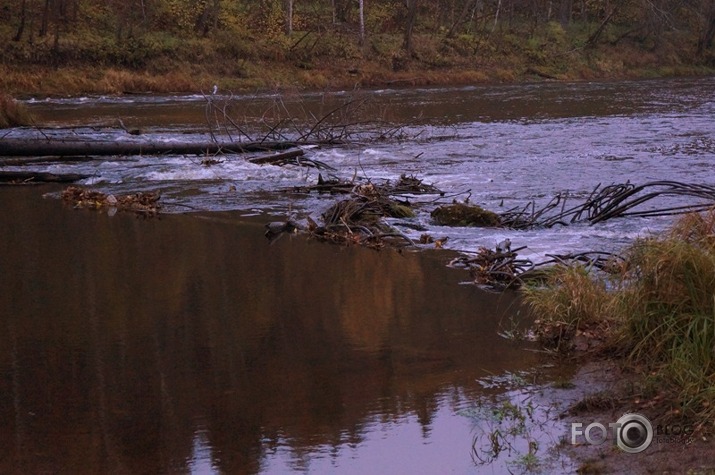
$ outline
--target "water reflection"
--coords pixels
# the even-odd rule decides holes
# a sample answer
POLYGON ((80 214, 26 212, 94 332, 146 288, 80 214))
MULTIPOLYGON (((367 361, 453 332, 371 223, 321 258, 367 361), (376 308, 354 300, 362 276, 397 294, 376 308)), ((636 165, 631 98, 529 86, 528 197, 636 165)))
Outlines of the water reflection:
POLYGON ((206 473, 248 473, 305 470, 324 472, 359 470, 365 473, 400 463, 401 471, 412 472, 426 465, 466 470, 471 466, 469 422, 455 413, 483 392, 475 379, 533 365, 536 358, 524 348, 497 338, 499 319, 509 311, 510 300, 457 284, 462 275, 445 267, 440 257, 327 246, 288 237, 268 246, 260 224, 239 224, 234 215, 172 216, 149 220, 66 209, 56 200, 39 199, 39 188, 0 189, 0 471, 4 473, 206 473))

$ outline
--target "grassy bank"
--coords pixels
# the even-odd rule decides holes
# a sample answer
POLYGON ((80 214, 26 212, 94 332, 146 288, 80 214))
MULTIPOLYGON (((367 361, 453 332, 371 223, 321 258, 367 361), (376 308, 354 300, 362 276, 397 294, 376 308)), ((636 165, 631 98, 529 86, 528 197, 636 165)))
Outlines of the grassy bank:
POLYGON ((17 3, 0 0, 9 20, 0 25, 0 91, 14 95, 144 92, 187 92, 208 91, 217 83, 222 90, 235 92, 262 89, 333 89, 417 85, 452 85, 549 79, 562 80, 632 78, 715 74, 715 52, 707 40, 708 17, 700 11, 668 11, 669 17, 653 18, 640 11, 637 0, 632 0, 610 13, 601 2, 588 2, 558 20, 551 10, 512 5, 508 12, 499 10, 497 5, 488 5, 468 18, 460 18, 460 2, 422 2, 417 10, 408 45, 402 2, 369 2, 364 15, 365 37, 361 38, 356 9, 350 6, 339 19, 326 1, 297 3, 290 33, 286 31, 285 13, 278 2, 223 4, 219 2, 194 2, 205 6, 216 5, 216 12, 189 7, 189 2, 162 0, 143 12, 124 11, 100 2, 79 3, 60 16, 38 8, 22 11, 17 3))
POLYGON ((489 56, 467 57, 454 53, 436 59, 431 57, 440 47, 438 39, 424 38, 425 54, 402 62, 397 68, 392 63, 397 54, 390 49, 379 57, 357 54, 341 58, 319 57, 306 64, 300 61, 260 59, 224 61, 218 54, 212 54, 198 62, 181 59, 168 59, 159 55, 150 57, 142 67, 129 67, 102 62, 92 65, 77 62, 56 66, 37 64, 0 64, 0 89, 17 97, 42 94, 55 95, 73 95, 87 93, 185 92, 209 91, 215 83, 224 91, 349 89, 354 88, 444 85, 460 85, 551 80, 592 80, 663 77, 715 74, 715 68, 706 63, 691 63, 680 58, 670 58, 652 54, 646 55, 636 47, 618 48, 601 48, 597 51, 555 51, 553 60, 533 62, 530 51, 492 51, 489 56))
POLYGON ((705 429, 713 431, 712 422, 715 415, 715 210, 708 213, 686 215, 663 237, 642 239, 631 246, 625 253, 625 260, 612 275, 593 276, 580 267, 554 269, 545 286, 527 290, 527 301, 538 316, 539 332, 545 342, 562 349, 570 348, 579 338, 598 339, 604 343, 600 348, 615 358, 624 358, 626 363, 646 375, 643 383, 648 397, 664 401, 657 404, 666 412, 660 416, 684 417, 699 424, 707 424, 705 429))

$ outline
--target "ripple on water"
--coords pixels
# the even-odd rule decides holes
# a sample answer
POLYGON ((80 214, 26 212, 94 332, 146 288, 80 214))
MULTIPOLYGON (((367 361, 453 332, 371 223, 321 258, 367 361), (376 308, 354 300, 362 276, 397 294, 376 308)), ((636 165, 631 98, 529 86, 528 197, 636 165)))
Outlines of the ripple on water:
MULTIPOLYGON (((589 195, 597 185, 664 180, 714 184, 710 160, 715 152, 712 78, 707 79, 608 83, 539 84, 453 88, 382 89, 363 93, 372 101, 389 106, 390 116, 398 121, 421 115, 423 124, 406 127, 402 140, 305 148, 307 156, 336 168, 335 172, 324 171, 322 176, 361 181, 397 180, 403 174, 414 175, 454 196, 496 211, 525 206, 530 202, 543 207, 554 195, 568 193, 573 204, 589 195)), ((276 189, 315 183, 319 172, 290 166, 252 165, 241 156, 226 156, 213 166, 201 166, 201 157, 190 156, 136 157, 107 161, 102 160, 47 166, 45 170, 57 173, 85 173, 92 176, 83 183, 110 190, 131 189, 131 184, 162 190, 166 200, 191 208, 268 210, 272 213, 301 211, 316 218, 329 204, 331 197, 270 193, 276 189), (199 190, 198 194, 180 194, 181 187, 199 190)), ((417 223, 433 235, 450 235, 447 248, 472 250, 508 237, 516 244, 529 246, 529 255, 540 256, 547 252, 588 251, 587 246, 612 249, 645 230, 658 231, 667 226, 673 219, 651 220, 646 227, 626 218, 605 224, 523 232, 445 228, 433 225, 429 218, 432 197, 413 197, 418 206, 417 223)), ((184 141, 207 140, 206 132, 182 133, 189 121, 196 130, 202 129, 204 96, 143 96, 60 98, 28 101, 35 111, 80 115, 89 110, 92 121, 127 116, 156 121, 143 138, 184 141), (185 111, 202 112, 191 120, 185 111)), ((139 140, 108 128, 88 127, 72 130, 58 128, 45 132, 56 137, 83 135, 104 140, 139 140)), ((331 95, 313 94, 285 98, 286 104, 319 109, 333 101, 343 101, 349 94, 344 92, 331 95)), ((257 110, 275 100, 274 94, 239 96, 236 100, 257 110)), ((12 129, 11 137, 39 137, 34 129, 12 129)), ((672 206, 682 205, 683 199, 673 199, 672 206)), ((417 234, 406 227, 404 232, 413 237, 417 234)))

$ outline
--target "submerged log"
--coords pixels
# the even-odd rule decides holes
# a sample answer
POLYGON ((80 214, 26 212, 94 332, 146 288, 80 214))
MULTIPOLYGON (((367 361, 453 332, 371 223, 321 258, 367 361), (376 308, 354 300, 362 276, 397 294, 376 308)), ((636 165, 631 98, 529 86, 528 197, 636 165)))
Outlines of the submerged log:
POLYGON ((13 139, 0 141, 0 156, 76 156, 99 155, 145 155, 168 154, 197 154, 240 153, 279 150, 285 150, 298 146, 296 142, 248 142, 244 143, 228 142, 224 143, 206 142, 195 142, 133 141, 101 141, 27 140, 13 139))
POLYGON ((69 183, 78 181, 89 177, 89 175, 79 174, 57 174, 41 172, 2 171, 0 171, 0 182, 5 183, 18 184, 50 182, 59 183, 69 183))

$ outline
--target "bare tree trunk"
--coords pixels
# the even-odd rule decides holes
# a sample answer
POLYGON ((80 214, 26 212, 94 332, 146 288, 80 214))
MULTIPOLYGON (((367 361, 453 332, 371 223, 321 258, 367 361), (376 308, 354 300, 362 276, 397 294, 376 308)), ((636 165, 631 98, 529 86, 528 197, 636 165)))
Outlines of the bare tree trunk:
POLYGON ((615 14, 618 9, 617 4, 606 17, 602 22, 598 28, 594 33, 590 35, 585 44, 586 47, 595 45, 603 32, 615 14))
POLYGON ((40 37, 44 37, 47 33, 48 29, 50 12, 51 0, 45 0, 40 29, 39 34, 40 37))
POLYGON ((213 27, 214 31, 218 28, 219 22, 220 12, 221 14, 220 0, 214 0, 213 27))
POLYGON ((147 19, 145 3, 144 0, 140 0, 140 4, 142 16, 142 20, 145 24, 147 20, 147 19))
POLYGON ((359 0, 359 9, 360 31, 360 44, 362 47, 365 43, 365 32, 364 9, 364 0, 359 0))
POLYGON ((708 10, 705 14, 706 18, 706 28, 698 42, 697 53, 698 55, 702 55, 706 50, 712 48, 715 38, 715 0, 710 0, 708 10))
POLYGON ((170 153, 183 154, 198 154, 233 153, 256 152, 274 150, 286 150, 297 146, 297 142, 250 142, 236 143, 228 142, 224 143, 210 142, 203 143, 195 142, 172 142, 148 141, 144 142, 112 141, 101 142, 95 141, 41 141, 26 139, 5 139, 0 150, 0 156, 26 157, 31 156, 71 156, 102 155, 146 155, 170 153))
POLYGON ((498 21, 502 4, 502 0, 499 0, 497 6, 492 32, 496 30, 498 23, 498 21))
POLYGON ((409 56, 413 54, 413 32, 416 18, 417 6, 417 0, 406 0, 408 10, 407 15, 405 30, 404 40, 403 44, 403 48, 409 56))
POLYGON ((571 20, 572 11, 573 5, 573 0, 560 0, 559 11, 559 21, 563 28, 564 27, 568 26, 571 20))
POLYGON ((26 18, 26 0, 23 0, 21 7, 21 16, 20 23, 17 30, 16 34, 13 38, 13 42, 19 42, 21 39, 25 28, 26 18))
POLYGON ((59 61, 59 51, 60 29, 61 26, 63 13, 62 12, 62 5, 60 4, 60 0, 55 0, 55 6, 53 15, 54 27, 54 38, 52 52, 54 57, 52 61, 59 61))
POLYGON ((471 28, 473 26, 476 30, 479 26, 475 22, 475 17, 477 20, 480 18, 476 17, 477 10, 481 12, 482 6, 483 8, 482 0, 476 0, 472 9, 471 12, 469 22, 471 28))
POLYGON ((286 32, 287 36, 292 36, 293 30, 293 14, 294 0, 286 0, 286 32))
POLYGON ((477 3, 476 0, 474 2, 470 1, 465 1, 462 8, 461 13, 458 18, 454 19, 452 24, 447 34, 447 38, 452 38, 456 35, 457 27, 465 22, 468 17, 469 10, 472 5, 477 3))

